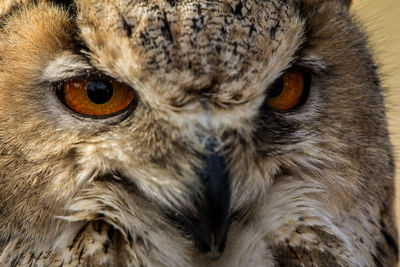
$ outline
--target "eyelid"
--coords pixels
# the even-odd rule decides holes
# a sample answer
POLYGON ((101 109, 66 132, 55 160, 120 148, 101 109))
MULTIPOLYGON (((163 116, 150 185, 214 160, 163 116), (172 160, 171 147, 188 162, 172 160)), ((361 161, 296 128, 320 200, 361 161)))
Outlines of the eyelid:
POLYGON ((50 62, 43 72, 41 79, 42 82, 56 83, 64 81, 68 79, 72 79, 83 76, 95 73, 97 72, 85 59, 80 56, 76 55, 66 52, 50 62))
POLYGON ((290 68, 286 69, 283 73, 288 70, 293 69, 300 69, 312 74, 318 74, 326 72, 329 68, 327 64, 324 60, 320 58, 316 55, 309 54, 305 54, 303 55, 298 57, 295 61, 290 68))
POLYGON ((116 80, 112 78, 103 74, 96 70, 92 70, 94 71, 87 71, 78 75, 64 78, 56 81, 51 82, 53 89, 54 87, 58 96, 58 93, 63 87, 66 83, 74 81, 85 80, 93 79, 97 79, 116 80))

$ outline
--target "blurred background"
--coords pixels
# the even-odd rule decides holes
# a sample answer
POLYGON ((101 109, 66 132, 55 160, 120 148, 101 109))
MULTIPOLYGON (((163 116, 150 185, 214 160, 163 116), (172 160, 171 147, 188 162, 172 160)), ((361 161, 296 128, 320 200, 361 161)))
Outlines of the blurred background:
POLYGON ((391 134, 391 138, 394 145, 394 150, 397 163, 397 181, 396 179, 397 195, 396 201, 397 209, 397 220, 400 231, 400 0, 353 0, 352 11, 357 21, 360 22, 369 39, 374 58, 378 64, 383 83, 386 88, 386 103, 389 120, 389 129, 391 134))

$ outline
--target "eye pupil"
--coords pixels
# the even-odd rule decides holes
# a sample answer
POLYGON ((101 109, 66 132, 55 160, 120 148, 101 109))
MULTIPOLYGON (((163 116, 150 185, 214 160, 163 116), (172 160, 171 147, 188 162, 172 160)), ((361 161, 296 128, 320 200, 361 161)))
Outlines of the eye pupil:
POLYGON ((87 93, 88 97, 93 103, 98 104, 104 104, 108 102, 112 97, 114 92, 112 83, 110 81, 104 80, 94 80, 89 83, 87 87, 87 93))
POLYGON ((284 81, 283 77, 281 77, 275 81, 270 87, 269 91, 268 92, 268 97, 271 98, 278 97, 282 93, 284 86, 284 81))

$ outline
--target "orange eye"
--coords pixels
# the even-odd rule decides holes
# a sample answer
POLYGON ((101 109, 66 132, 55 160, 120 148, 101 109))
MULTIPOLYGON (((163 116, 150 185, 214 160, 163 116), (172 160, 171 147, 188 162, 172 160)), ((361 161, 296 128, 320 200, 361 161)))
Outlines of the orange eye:
POLYGON ((302 71, 296 70, 290 70, 284 74, 276 81, 270 86, 266 102, 269 108, 280 110, 289 110, 298 106, 303 98, 306 91, 306 83, 307 83, 305 75, 302 71))
POLYGON ((108 79, 84 79, 82 80, 77 80, 66 82, 63 86, 63 90, 61 94, 64 104, 72 110, 82 115, 95 116, 105 116, 114 114, 128 107, 135 97, 133 90, 124 84, 108 79))

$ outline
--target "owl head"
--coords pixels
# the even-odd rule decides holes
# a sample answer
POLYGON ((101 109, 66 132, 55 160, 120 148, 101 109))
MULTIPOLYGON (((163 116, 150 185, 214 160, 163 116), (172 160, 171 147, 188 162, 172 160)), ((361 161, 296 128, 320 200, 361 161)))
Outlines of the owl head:
MULTIPOLYGON (((150 232, 177 233, 182 240, 196 244, 198 249, 214 257, 222 253, 227 241, 238 226, 257 222, 265 227, 256 233, 273 236, 292 217, 306 219, 320 217, 324 222, 347 211, 359 211, 379 200, 384 202, 392 197, 393 164, 387 131, 381 86, 363 36, 349 14, 350 1, 339 0, 265 1, 252 0, 244 1, 121 1, 76 0, 70 1, 5 1, 0 24, 0 192, 1 213, 0 234, 2 239, 34 240, 38 244, 49 242, 85 221, 106 220, 126 236, 151 236, 150 232)), ((172 234, 166 234, 165 240, 178 238, 172 234)))

